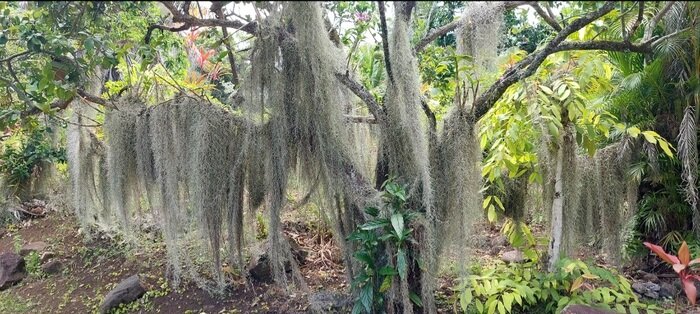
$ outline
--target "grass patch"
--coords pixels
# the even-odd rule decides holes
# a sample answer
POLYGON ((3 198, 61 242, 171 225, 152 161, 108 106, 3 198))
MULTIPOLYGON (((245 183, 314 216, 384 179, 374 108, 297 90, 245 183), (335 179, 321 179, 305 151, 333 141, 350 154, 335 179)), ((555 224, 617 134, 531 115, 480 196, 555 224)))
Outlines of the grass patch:
POLYGON ((36 305, 30 301, 24 300, 7 292, 2 292, 4 293, 0 293, 0 313, 29 313, 31 309, 36 305))

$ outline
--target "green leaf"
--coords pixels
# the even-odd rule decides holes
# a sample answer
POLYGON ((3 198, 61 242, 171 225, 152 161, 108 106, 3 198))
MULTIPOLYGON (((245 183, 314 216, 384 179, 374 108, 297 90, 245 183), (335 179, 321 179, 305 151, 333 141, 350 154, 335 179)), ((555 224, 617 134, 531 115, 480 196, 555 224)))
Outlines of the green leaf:
POLYGON ((375 207, 366 207, 364 210, 367 214, 373 217, 377 217, 379 213, 379 209, 375 207))
POLYGON ((381 219, 377 220, 373 220, 369 221, 361 226, 360 227, 361 230, 366 230, 368 231, 373 230, 387 226, 390 223, 385 219, 381 219))
POLYGON ((651 131, 644 131, 642 132, 641 132, 644 137, 646 141, 652 144, 656 144, 657 141, 655 135, 654 137, 655 132, 651 131))
POLYGON ((504 206, 501 201, 499 197, 495 196, 494 195, 493 199, 498 205, 499 206, 501 210, 505 210, 504 206))
POLYGON ((482 204, 482 206, 484 209, 487 208, 488 204, 489 204, 491 199, 492 199, 492 196, 490 195, 488 196, 484 199, 484 200, 482 204))
POLYGON ((514 298, 513 294, 518 292, 513 292, 515 293, 508 293, 504 294, 502 298, 505 309, 509 312, 511 311, 512 305, 514 298))
POLYGON ((506 314, 506 311, 503 303, 501 302, 497 302, 497 307, 500 314, 506 314))
POLYGON ((386 276, 382 282, 381 287, 380 285, 379 291, 380 293, 384 293, 390 289, 391 287, 392 277, 390 276, 386 276))
POLYGON ((400 239, 403 238, 404 224, 404 219, 402 214, 397 212, 398 213, 394 213, 391 217, 391 223, 397 235, 400 239))
POLYGON ((408 268, 407 259, 406 253, 404 249, 400 248, 397 253, 397 267, 398 273, 401 279, 404 279, 407 275, 408 268))
POLYGON ((475 299, 475 303, 478 311, 479 313, 483 313, 484 311, 484 306, 482 302, 479 299, 475 299))
POLYGON ((472 291, 469 289, 465 289, 461 295, 460 296, 460 303, 462 310, 466 312, 468 305, 472 303, 473 297, 472 291))
POLYGON ((488 213, 487 214, 489 222, 495 222, 497 218, 497 216, 495 208, 493 205, 490 205, 488 209, 488 213))
POLYGON ((636 127, 631 127, 627 129, 627 132, 631 137, 636 138, 638 137, 641 131, 636 127))
POLYGON ((422 301, 420 297, 415 293, 414 292, 410 292, 409 295, 410 300, 416 305, 420 307, 422 307, 422 301))
POLYGON ((659 139, 658 144, 662 149, 667 156, 669 157, 673 157, 673 154, 668 144, 665 140, 660 140, 659 139))
POLYGON ((372 285, 366 284, 362 289, 359 296, 359 299, 361 303, 364 307, 368 314, 372 312, 372 306, 374 293, 372 287, 372 285))
POLYGON ((370 268, 374 268, 374 261, 373 259, 367 252, 363 251, 359 251, 354 253, 354 257, 359 260, 363 262, 369 266, 370 268))
POLYGON ((553 93, 553 91, 548 87, 544 85, 541 85, 539 86, 542 91, 548 95, 552 95, 553 93))
POLYGON ((390 266, 385 266, 381 268, 380 269, 378 272, 379 275, 388 276, 392 276, 398 274, 397 270, 394 268, 390 266))

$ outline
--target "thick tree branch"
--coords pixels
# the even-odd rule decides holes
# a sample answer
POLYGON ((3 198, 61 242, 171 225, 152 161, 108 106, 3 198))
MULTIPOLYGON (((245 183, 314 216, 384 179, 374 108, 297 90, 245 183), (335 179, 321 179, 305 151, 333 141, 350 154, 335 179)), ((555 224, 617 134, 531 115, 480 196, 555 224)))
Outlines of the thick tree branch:
POLYGON ((628 33, 627 32, 628 36, 625 39, 626 42, 629 42, 630 36, 634 34, 639 26, 640 26, 643 19, 643 15, 645 6, 645 2, 640 0, 639 4, 639 8, 637 17, 634 24, 632 26, 628 33))
POLYGON ((144 41, 146 44, 150 43, 151 38, 152 36, 152 32, 156 29, 163 31, 176 32, 183 31, 193 26, 187 23, 182 24, 184 25, 174 27, 170 27, 156 24, 151 24, 147 29, 146 36, 145 34, 144 41))
MULTIPOLYGON (((227 57, 230 65, 232 77, 232 83, 238 87, 239 81, 238 74, 235 62, 235 57, 230 43, 228 29, 225 27, 221 27, 223 36, 223 43, 227 51, 227 57)), ((218 6, 214 6, 221 3, 219 2, 215 2, 210 9, 216 14, 217 18, 221 19, 225 19, 222 7, 225 3, 218 6)))
POLYGON ((430 129, 433 133, 436 131, 437 125, 436 117, 434 113, 430 108, 426 101, 421 97, 421 106, 428 119, 430 129))
POLYGON ((385 7, 383 1, 377 1, 378 9, 380 17, 380 25, 381 31, 382 43, 384 54, 384 59, 387 75, 390 81, 394 82, 390 59, 388 37, 387 25, 385 13, 385 7))
POLYGON ((378 121, 384 120, 384 112, 379 104, 371 93, 364 88, 361 84, 353 80, 345 74, 337 73, 335 75, 338 80, 346 87, 362 100, 367 105, 370 112, 378 121))
POLYGON ((657 25, 673 6, 675 3, 675 1, 669 1, 649 22, 646 26, 643 39, 644 41, 648 41, 652 39, 653 32, 657 25))
MULTIPOLYGON (((614 9, 615 2, 608 0, 602 7, 595 11, 590 12, 575 20, 560 31, 543 49, 529 56, 514 66, 514 68, 507 72, 498 80, 484 93, 477 98, 475 102, 475 118, 478 119, 486 113, 509 87, 519 81, 532 75, 536 70, 549 55, 558 51, 564 50, 557 48, 568 36, 594 21, 607 14, 614 9)), ((579 45, 577 48, 584 47, 579 45)))
MULTIPOLYGON (((414 51, 418 53, 424 50, 426 46, 439 37, 444 35, 455 30, 461 25, 462 21, 463 20, 459 19, 439 27, 432 30, 415 45, 414 51)), ((511 1, 505 3, 505 10, 513 9, 519 6, 525 5, 530 3, 530 1, 511 1)))
POLYGON ((225 27, 234 28, 254 35, 257 31, 257 22, 244 23, 239 21, 223 19, 201 19, 191 15, 187 12, 180 12, 174 4, 170 1, 160 1, 170 12, 173 16, 172 21, 175 23, 183 23, 190 26, 209 27, 225 27))

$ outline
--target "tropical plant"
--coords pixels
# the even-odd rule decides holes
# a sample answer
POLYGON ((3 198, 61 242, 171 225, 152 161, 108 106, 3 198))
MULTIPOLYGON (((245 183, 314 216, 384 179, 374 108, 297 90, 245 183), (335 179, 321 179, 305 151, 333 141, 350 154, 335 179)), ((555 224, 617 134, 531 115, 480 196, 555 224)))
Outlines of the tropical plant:
POLYGON ((541 271, 536 262, 531 261, 520 264, 506 264, 499 262, 491 266, 475 266, 471 275, 463 279, 456 289, 455 303, 464 313, 558 313, 569 304, 587 304, 604 309, 614 310, 620 313, 637 313, 641 310, 650 313, 663 312, 657 305, 641 303, 632 290, 630 283, 625 277, 605 268, 590 265, 578 260, 561 259, 554 272, 541 271))
MULTIPOLYGON (((373 313, 384 308, 384 294, 391 288, 396 276, 401 280, 406 280, 408 275, 408 263, 407 252, 409 243, 414 242, 413 235, 413 229, 409 227, 416 216, 416 212, 406 208, 407 194, 406 188, 390 179, 383 184, 385 208, 381 210, 375 207, 365 208, 364 212, 373 218, 362 225, 347 238, 360 244, 359 249, 354 252, 353 256, 363 264, 363 270, 353 281, 353 288, 359 292, 352 313, 373 313), (390 258, 386 259, 381 251, 388 247, 392 252, 390 258)), ((409 293, 411 300, 419 306, 420 300, 415 293, 409 293)))
POLYGON ((700 263, 700 258, 698 258, 691 260, 690 250, 686 242, 684 240, 678 251, 678 255, 673 255, 665 252, 663 248, 659 246, 644 241, 644 245, 657 255, 662 260, 666 263, 672 266, 673 270, 677 273, 680 280, 683 286, 684 291, 689 301, 692 305, 696 305, 697 289, 695 285, 695 281, 700 281, 700 275, 693 273, 692 266, 700 263))

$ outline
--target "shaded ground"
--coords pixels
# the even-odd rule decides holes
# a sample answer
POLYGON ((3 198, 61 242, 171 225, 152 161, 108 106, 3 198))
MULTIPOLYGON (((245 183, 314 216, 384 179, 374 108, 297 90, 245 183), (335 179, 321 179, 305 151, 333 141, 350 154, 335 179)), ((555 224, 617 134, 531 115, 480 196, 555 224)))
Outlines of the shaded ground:
MULTIPOLYGON (((201 290, 192 284, 186 284, 174 292, 165 281, 166 261, 162 245, 155 244, 144 253, 134 254, 123 246, 109 239, 97 239, 89 243, 84 242, 73 217, 51 212, 44 218, 26 221, 18 225, 10 225, 0 231, 0 252, 15 251, 15 245, 39 241, 49 243, 49 248, 65 266, 61 274, 40 276, 30 276, 17 285, 0 294, 0 313, 91 313, 96 311, 106 294, 122 280, 134 274, 139 274, 148 292, 143 298, 120 309, 120 313, 305 313, 308 307, 307 296, 299 293, 289 294, 274 286, 262 283, 248 285, 242 280, 235 281, 228 296, 216 298, 201 290)), ((300 268, 312 291, 345 289, 343 270, 338 262, 329 235, 316 232, 303 225, 291 224, 284 226, 288 234, 300 242, 301 247, 310 252, 308 262, 300 268)))

